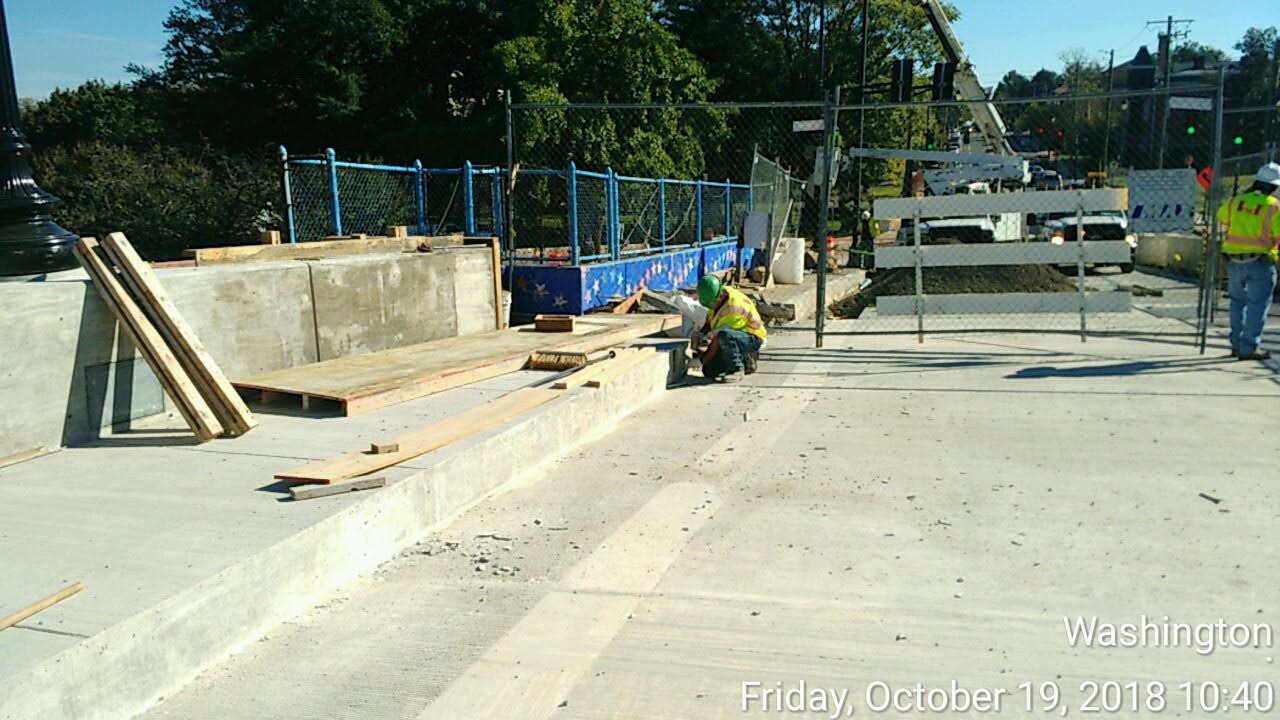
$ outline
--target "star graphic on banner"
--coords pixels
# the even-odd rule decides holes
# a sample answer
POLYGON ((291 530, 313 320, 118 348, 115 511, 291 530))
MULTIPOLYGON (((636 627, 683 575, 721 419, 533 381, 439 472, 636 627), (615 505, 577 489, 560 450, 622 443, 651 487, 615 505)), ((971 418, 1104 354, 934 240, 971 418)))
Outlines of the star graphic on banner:
POLYGON ((534 298, 539 301, 543 300, 548 294, 545 284, 537 283, 535 286, 533 293, 534 298))
POLYGON ((553 300, 553 306, 558 309, 567 305, 568 303, 566 298, 562 295, 557 295, 553 300))

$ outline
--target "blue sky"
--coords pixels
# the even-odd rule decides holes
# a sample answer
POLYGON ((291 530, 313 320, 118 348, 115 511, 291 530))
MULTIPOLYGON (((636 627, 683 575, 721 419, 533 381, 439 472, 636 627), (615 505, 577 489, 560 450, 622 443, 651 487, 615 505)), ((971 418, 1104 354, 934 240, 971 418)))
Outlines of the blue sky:
MULTIPOLYGON (((1105 60, 1105 51, 1116 48, 1118 63, 1131 58, 1142 43, 1155 49, 1156 29, 1144 29, 1145 21, 1173 14, 1178 18, 1192 18, 1191 39, 1230 50, 1249 26, 1268 14, 1280 21, 1280 14, 1261 11, 1267 4, 1212 2, 1201 0, 1031 0, 1017 4, 1004 0, 951 0, 963 13, 956 28, 986 84, 994 84, 1010 68, 1029 74, 1043 66, 1057 67, 1060 52, 1078 48, 1105 60)), ((175 0, 7 0, 6 5, 19 91, 23 97, 44 97, 55 87, 73 87, 89 79, 123 80, 128 77, 123 68, 130 62, 155 66, 161 61, 165 36, 161 24, 175 0)))

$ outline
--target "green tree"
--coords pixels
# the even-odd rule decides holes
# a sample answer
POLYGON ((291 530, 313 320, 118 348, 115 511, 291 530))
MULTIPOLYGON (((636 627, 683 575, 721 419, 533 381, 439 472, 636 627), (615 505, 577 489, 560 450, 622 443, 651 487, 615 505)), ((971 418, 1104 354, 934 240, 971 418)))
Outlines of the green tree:
POLYGON ((140 148, 152 146, 165 138, 165 131, 157 117, 155 99, 133 86, 120 83, 108 84, 98 81, 90 81, 74 89, 53 91, 48 98, 27 104, 23 110, 22 120, 29 139, 36 148, 67 147, 90 141, 140 148))
POLYGON ((1010 70, 1001 80, 994 95, 995 99, 1020 99, 1034 97, 1031 79, 1015 70, 1010 70))
POLYGON ((1250 27, 1240 42, 1234 47, 1241 52, 1240 64, 1241 72, 1236 92, 1241 103, 1245 105, 1273 104, 1276 99, 1271 96, 1271 85, 1272 59, 1277 37, 1277 27, 1264 28, 1250 27))
POLYGON ((1175 47, 1172 52, 1173 63, 1184 63, 1203 62, 1210 63, 1227 61, 1227 54, 1220 49, 1193 41, 1187 41, 1175 47))

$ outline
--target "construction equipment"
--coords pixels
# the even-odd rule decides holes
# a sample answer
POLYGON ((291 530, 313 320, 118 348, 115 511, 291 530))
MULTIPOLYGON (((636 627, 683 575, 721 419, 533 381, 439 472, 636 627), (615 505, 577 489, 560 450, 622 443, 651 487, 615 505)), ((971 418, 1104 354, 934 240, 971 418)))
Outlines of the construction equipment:
POLYGON ((974 103, 969 105, 975 123, 985 140, 989 151, 998 155, 1013 156, 1015 152, 1006 137, 1007 129, 1002 117, 995 107, 989 100, 972 63, 951 26, 940 0, 918 0, 941 43, 945 56, 955 67, 955 85, 958 100, 974 103))
POLYGON ((928 191, 934 195, 956 194, 957 188, 966 187, 975 181, 992 180, 1011 183, 1023 188, 1031 182, 1030 166, 1028 160, 1012 155, 978 154, 931 151, 853 148, 848 151, 850 156, 879 159, 895 159, 948 164, 954 167, 922 170, 928 191))

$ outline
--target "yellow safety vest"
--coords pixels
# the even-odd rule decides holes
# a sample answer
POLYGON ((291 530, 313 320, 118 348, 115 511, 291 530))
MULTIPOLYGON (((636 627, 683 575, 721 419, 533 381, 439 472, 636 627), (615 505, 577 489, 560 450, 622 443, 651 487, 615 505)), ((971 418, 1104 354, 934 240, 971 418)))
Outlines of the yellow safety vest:
POLYGON ((1280 198, 1251 191, 1231 199, 1220 208, 1217 214, 1218 220, 1227 226, 1227 232, 1222 242, 1222 252, 1229 255, 1257 254, 1269 256, 1273 261, 1280 260, 1280 198))
POLYGON ((766 332, 764 324, 753 302, 739 290, 731 287, 725 287, 728 298, 710 317, 711 330, 728 329, 748 333, 762 340, 766 339, 766 332))

